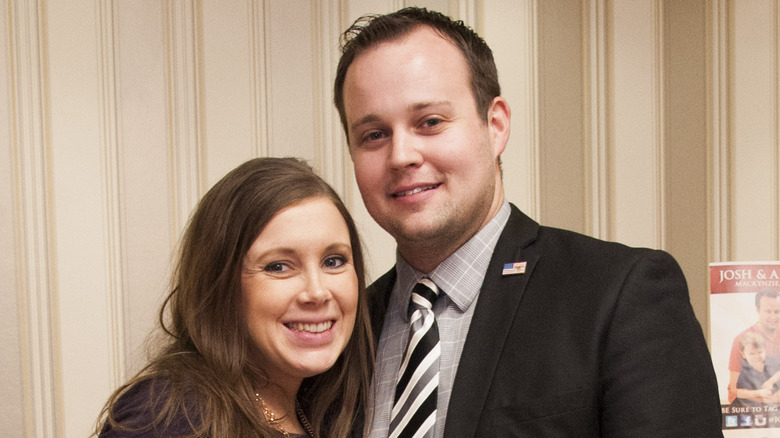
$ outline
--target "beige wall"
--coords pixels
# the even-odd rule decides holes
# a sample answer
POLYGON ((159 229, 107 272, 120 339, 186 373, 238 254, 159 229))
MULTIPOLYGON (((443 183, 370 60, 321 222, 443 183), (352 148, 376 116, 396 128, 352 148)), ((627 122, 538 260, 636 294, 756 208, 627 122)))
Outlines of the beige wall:
POLYGON ((441 10, 474 26, 494 49, 505 94, 513 108, 512 137, 503 158, 508 198, 540 222, 630 244, 667 249, 679 260, 687 276, 696 313, 708 332, 707 262, 731 260, 780 260, 780 6, 773 0, 732 1, 614 0, 434 0, 417 2, 396 0, 166 0, 4 0, 0 4, 0 177, 0 345, 0 385, 4 388, 0 429, 10 436, 85 437, 108 393, 144 362, 144 340, 155 323, 155 313, 165 291, 172 252, 192 205, 228 169, 253 156, 294 155, 306 158, 338 189, 354 212, 368 247, 372 279, 393 264, 393 242, 367 216, 357 193, 331 93, 339 32, 363 12, 385 12, 411 3, 441 10))

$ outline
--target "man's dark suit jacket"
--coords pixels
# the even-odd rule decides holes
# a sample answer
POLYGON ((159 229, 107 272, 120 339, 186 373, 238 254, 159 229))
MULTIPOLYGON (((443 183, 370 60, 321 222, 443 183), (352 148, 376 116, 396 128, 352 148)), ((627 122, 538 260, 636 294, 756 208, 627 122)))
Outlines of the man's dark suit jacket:
MULTIPOLYGON (((496 247, 479 296, 454 383, 445 428, 445 437, 722 437, 719 396, 711 360, 700 326, 691 308, 685 279, 675 259, 663 251, 631 248, 558 229, 542 227, 513 206, 511 215, 496 247), (501 275, 504 263, 528 262, 525 274, 501 275)), ((394 268, 374 283, 369 292, 374 330, 378 338, 395 278, 394 268)))

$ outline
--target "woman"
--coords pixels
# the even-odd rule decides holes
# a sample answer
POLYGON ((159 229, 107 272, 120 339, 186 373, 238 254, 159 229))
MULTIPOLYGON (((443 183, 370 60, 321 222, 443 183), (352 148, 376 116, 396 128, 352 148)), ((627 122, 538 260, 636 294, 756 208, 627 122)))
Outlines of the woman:
POLYGON ((364 262, 354 221, 335 192, 305 164, 295 159, 258 158, 237 167, 214 186, 199 203, 184 234, 173 279, 173 287, 159 314, 167 342, 148 365, 112 395, 103 410, 98 428, 100 437, 208 436, 213 437, 332 437, 359 436, 373 361, 373 351, 365 293, 364 262))

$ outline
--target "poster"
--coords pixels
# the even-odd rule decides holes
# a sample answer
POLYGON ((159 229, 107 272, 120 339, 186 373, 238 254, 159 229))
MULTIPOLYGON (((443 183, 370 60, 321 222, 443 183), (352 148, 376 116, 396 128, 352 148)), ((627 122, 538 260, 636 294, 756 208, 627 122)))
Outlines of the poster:
POLYGON ((780 262, 724 262, 710 264, 711 352, 718 382, 723 418, 724 437, 780 437, 780 262))

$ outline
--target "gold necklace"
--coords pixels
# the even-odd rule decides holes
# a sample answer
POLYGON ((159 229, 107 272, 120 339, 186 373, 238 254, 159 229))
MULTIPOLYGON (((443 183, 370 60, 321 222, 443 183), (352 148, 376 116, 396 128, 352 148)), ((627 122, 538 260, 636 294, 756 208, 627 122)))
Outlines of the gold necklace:
POLYGON ((288 432, 287 432, 278 424, 288 417, 285 415, 278 417, 276 415, 266 404, 256 391, 255 396, 256 401, 259 402, 265 418, 268 423, 273 427, 282 433, 285 438, 291 438, 288 432))
MULTIPOLYGON (((279 417, 267 406, 261 396, 256 391, 255 395, 256 401, 259 402, 265 418, 269 424, 283 434, 284 438, 291 438, 290 434, 279 425, 279 424, 287 418, 287 414, 279 417)), ((296 416, 303 427, 307 435, 312 438, 318 438, 317 434, 314 431, 313 427, 305 415, 301 407, 296 400, 296 416)))

